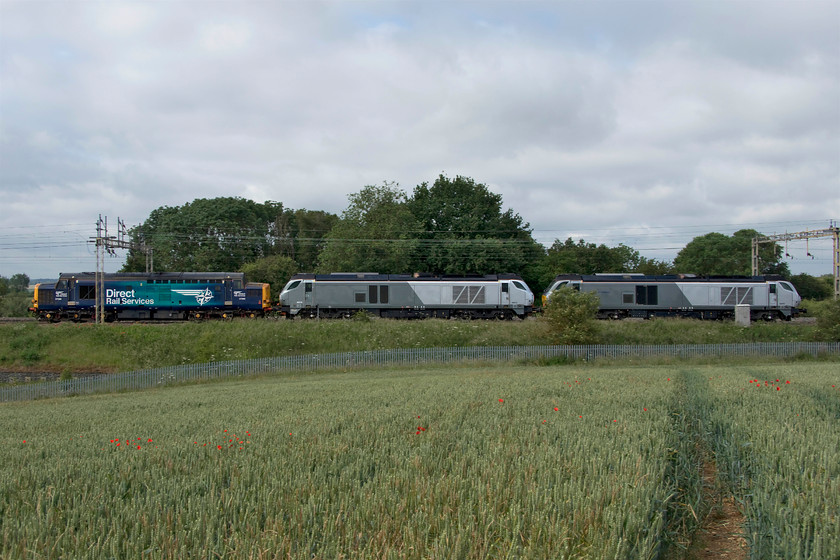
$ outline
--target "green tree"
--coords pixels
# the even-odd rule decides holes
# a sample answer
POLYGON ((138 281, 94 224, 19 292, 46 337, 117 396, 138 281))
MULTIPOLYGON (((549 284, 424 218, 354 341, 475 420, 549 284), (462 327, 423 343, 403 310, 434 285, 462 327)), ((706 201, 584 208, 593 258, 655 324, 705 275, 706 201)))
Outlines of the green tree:
POLYGON ((427 182, 417 186, 409 203, 410 210, 420 224, 421 252, 416 255, 415 269, 440 274, 483 274, 505 272, 520 272, 527 281, 533 281, 531 270, 544 253, 543 248, 533 239, 529 225, 510 209, 502 211, 502 195, 493 193, 483 184, 477 183, 471 178, 459 176, 451 180, 441 174, 430 187, 427 182))
POLYGON ((30 279, 27 274, 20 273, 12 275, 8 282, 9 290, 11 292, 25 292, 28 290, 30 279))
POLYGON ((252 282, 270 283, 272 297, 276 298, 279 294, 282 288, 291 276, 299 272, 298 263, 294 260, 288 257, 280 255, 271 255, 246 264, 241 268, 241 272, 245 273, 247 279, 252 282))
POLYGON ((631 271, 653 276, 658 275, 665 275, 674 274, 675 271, 673 263, 665 261, 661 261, 654 259, 649 259, 644 257, 640 257, 638 265, 631 271))
POLYGON ((342 214, 341 218, 325 237, 326 244, 320 254, 318 272, 357 272, 408 273, 412 272, 413 255, 417 247, 415 236, 419 226, 406 203, 407 197, 397 184, 387 182, 380 186, 366 185, 360 192, 348 195, 349 205, 342 214))
POLYGON ((540 286, 547 286, 556 275, 570 273, 574 274, 619 273, 635 271, 645 262, 636 250, 622 244, 615 247, 609 247, 603 244, 587 243, 582 239, 575 242, 572 238, 568 238, 563 242, 557 239, 547 251, 541 265, 540 286))
MULTIPOLYGON (((244 264, 275 253, 280 250, 275 226, 283 215, 282 203, 268 201, 264 205, 243 198, 226 197, 211 199, 198 199, 179 207, 161 207, 154 210, 143 224, 131 230, 131 239, 135 242, 144 244, 153 250, 154 268, 159 271, 228 271, 237 270, 244 264)), ((123 271, 145 271, 145 255, 138 250, 130 249, 123 271)))
POLYGON ((9 291, 9 281, 6 277, 0 276, 0 296, 6 295, 9 291))
POLYGON ((598 296, 593 292, 583 292, 577 291, 567 286, 553 292, 546 305, 541 319, 548 328, 549 336, 558 344, 590 344, 596 342, 598 328, 596 318, 600 302, 598 296))
POLYGON ((817 300, 823 300, 833 297, 833 278, 830 274, 819 277, 815 277, 804 273, 792 276, 790 280, 794 285, 802 298, 817 300))
POLYGON ((298 264, 300 271, 314 271, 317 267, 319 255, 326 245, 326 236, 339 221, 339 216, 323 211, 317 211, 302 209, 294 211, 293 218, 294 251, 291 256, 298 264))
POLYGON ((826 341, 840 342, 840 299, 835 299, 826 303, 817 319, 817 330, 816 335, 818 339, 826 341))
MULTIPOLYGON (((677 272, 701 275, 746 276, 751 275, 751 250, 753 238, 760 234, 751 228, 735 232, 731 237, 715 232, 696 237, 679 252, 673 263, 677 272)), ((779 274, 783 276, 790 276, 787 264, 781 261, 782 249, 776 244, 759 244, 759 274, 779 274)))

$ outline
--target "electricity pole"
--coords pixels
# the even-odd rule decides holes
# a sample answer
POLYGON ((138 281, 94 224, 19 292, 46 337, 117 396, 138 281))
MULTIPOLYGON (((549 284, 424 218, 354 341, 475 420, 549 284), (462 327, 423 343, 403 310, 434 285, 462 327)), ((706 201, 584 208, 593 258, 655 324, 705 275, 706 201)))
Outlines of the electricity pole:
POLYGON ((103 219, 101 213, 96 223, 96 237, 90 239, 95 243, 96 251, 95 296, 95 323, 100 324, 105 323, 105 257, 106 253, 112 256, 116 256, 116 249, 130 249, 134 248, 140 250, 146 254, 146 263, 147 272, 151 272, 151 266, 150 257, 151 249, 144 244, 136 244, 129 241, 125 224, 119 217, 118 219, 117 236, 108 235, 108 225, 107 216, 103 219))
POLYGON ((808 231, 765 236, 756 236, 752 241, 752 276, 758 275, 758 248, 760 243, 775 243, 779 241, 808 240, 814 238, 818 238, 833 237, 833 265, 834 287, 834 299, 840 299, 840 228, 832 221, 827 229, 808 231))

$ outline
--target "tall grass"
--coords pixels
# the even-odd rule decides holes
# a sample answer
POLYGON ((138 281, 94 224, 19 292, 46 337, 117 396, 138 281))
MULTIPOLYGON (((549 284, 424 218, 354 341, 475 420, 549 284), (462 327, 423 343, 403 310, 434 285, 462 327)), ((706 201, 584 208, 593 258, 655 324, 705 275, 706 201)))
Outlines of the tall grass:
MULTIPOLYGON (((495 346, 552 344, 556 342, 546 324, 538 319, 511 322, 438 320, 410 321, 383 320, 361 321, 304 321, 246 320, 227 322, 152 324, 123 323, 100 325, 63 323, 55 325, 15 324, 0 325, 0 368, 25 368, 60 371, 69 370, 107 371, 140 369, 148 367, 301 354, 396 348, 418 348, 464 346, 495 346)), ((747 329, 730 322, 655 319, 650 321, 598 322, 597 344, 679 344, 772 341, 808 341, 814 338, 815 326, 784 323, 756 323, 747 329)))

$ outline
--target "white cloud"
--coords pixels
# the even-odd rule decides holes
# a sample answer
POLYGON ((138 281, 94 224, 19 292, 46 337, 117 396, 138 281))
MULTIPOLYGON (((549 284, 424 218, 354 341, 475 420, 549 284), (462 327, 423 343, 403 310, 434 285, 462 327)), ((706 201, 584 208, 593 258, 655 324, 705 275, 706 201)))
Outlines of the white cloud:
MULTIPOLYGON (((396 180, 407 190, 440 174, 469 176, 503 194, 505 205, 522 215, 543 242, 575 232, 599 242, 675 246, 720 224, 802 223, 804 228, 840 215, 840 7, 827 2, 753 3, 599 3, 485 2, 424 4, 411 2, 227 3, 208 2, 99 4, 72 0, 52 3, 1 2, 0 67, 0 190, 9 204, 0 209, 0 228, 45 223, 93 222, 100 213, 140 223, 156 206, 183 204, 199 197, 239 196, 340 213, 350 194, 367 185, 396 180)), ((11 263, 0 259, 0 275, 17 272, 11 263)), ((49 267, 42 258, 19 266, 49 267)))

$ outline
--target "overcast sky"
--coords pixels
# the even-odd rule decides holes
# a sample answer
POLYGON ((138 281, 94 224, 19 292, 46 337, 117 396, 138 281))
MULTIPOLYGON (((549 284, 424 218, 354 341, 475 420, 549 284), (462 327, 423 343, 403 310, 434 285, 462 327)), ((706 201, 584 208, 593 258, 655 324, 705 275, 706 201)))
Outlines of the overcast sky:
MULTIPOLYGON (((469 176, 503 196, 504 206, 520 214, 543 244, 571 236, 609 245, 627 244, 649 257, 670 260, 692 238, 715 230, 727 234, 748 227, 770 234, 825 228, 840 217, 840 2, 834 1, 452 1, 287 1, 57 2, 0 0, 0 276, 23 272, 33 278, 56 277, 60 271, 95 270, 94 249, 87 243, 99 214, 136 226, 156 207, 181 205, 198 198, 234 196, 341 214, 349 195, 372 183, 396 182, 407 192, 441 174, 469 176)), ((831 239, 809 243, 791 244, 793 272, 832 273, 831 239)), ((123 258, 109 258, 108 271, 120 268, 123 258)))

